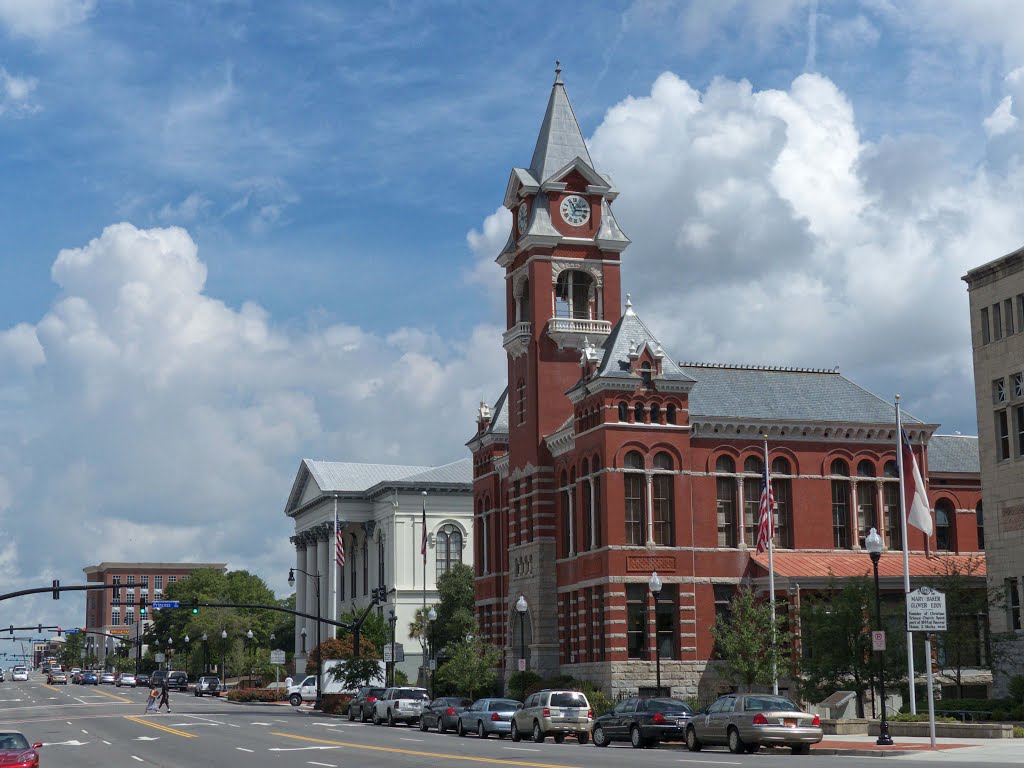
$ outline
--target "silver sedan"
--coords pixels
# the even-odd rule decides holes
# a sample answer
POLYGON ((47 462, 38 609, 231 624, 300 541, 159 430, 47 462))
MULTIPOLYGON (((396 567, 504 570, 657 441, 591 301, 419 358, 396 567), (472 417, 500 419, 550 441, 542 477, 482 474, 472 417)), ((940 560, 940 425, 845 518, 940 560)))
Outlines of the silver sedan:
POLYGON ((690 751, 699 751, 703 746, 726 745, 732 753, 755 752, 760 746, 789 746, 794 754, 808 754, 811 745, 820 742, 823 737, 819 716, 804 712, 787 697, 768 694, 731 694, 721 697, 707 709, 693 716, 686 728, 686 743, 690 751))
POLYGON ((499 698, 484 698, 476 701, 466 709, 459 713, 456 725, 456 730, 459 736, 463 736, 470 732, 474 732, 481 738, 486 738, 492 734, 497 734, 501 738, 510 733, 512 715, 518 710, 522 708, 522 703, 516 700, 499 698))

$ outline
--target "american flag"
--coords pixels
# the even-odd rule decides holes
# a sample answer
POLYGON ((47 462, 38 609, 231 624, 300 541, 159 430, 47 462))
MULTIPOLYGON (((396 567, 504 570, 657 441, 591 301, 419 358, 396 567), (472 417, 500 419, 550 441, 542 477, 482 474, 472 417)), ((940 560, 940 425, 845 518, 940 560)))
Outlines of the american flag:
POLYGON ((421 556, 422 554, 424 564, 426 563, 427 549, 427 537, 425 499, 424 497, 422 504, 422 526, 421 549, 421 556))
POLYGON ((774 511, 776 507, 771 484, 767 450, 767 445, 765 451, 761 494, 760 498, 756 550, 758 554, 768 550, 774 535, 774 511))
POLYGON ((344 567, 345 563, 345 553, 343 536, 339 522, 338 514, 336 511, 335 520, 335 526, 336 534, 335 538, 336 544, 336 562, 339 567, 344 567))

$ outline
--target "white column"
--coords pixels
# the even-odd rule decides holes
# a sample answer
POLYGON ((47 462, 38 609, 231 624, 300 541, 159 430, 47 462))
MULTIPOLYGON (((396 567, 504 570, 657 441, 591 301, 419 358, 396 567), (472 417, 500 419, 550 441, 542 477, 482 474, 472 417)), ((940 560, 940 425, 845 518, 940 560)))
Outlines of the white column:
POLYGON ((852 534, 850 543, 852 549, 860 550, 860 518, 859 501, 858 482, 852 479, 850 484, 851 492, 851 520, 852 534))
POLYGON ((653 530, 653 488, 652 475, 649 473, 645 473, 646 487, 646 504, 647 526, 647 545, 650 546, 654 545, 653 530))
MULTIPOLYGON (((315 588, 310 578, 302 573, 302 579, 306 581, 305 600, 305 612, 312 616, 316 616, 316 607, 315 588)), ((306 539, 305 559, 304 570, 313 575, 316 571, 316 558, 317 550, 315 540, 306 539)), ((316 647, 316 621, 311 619, 305 619, 307 634, 306 646, 308 651, 316 647)))
POLYGON ((746 515, 744 493, 744 486, 743 479, 739 477, 736 480, 737 489, 736 494, 737 503, 736 506, 736 515, 738 519, 738 531, 737 542, 738 546, 743 546, 745 543, 746 515))
MULTIPOLYGON (((295 605, 297 610, 305 611, 306 601, 306 579, 301 572, 296 571, 295 575, 296 597, 295 605)), ((305 624, 305 620, 301 617, 295 617, 295 646, 294 651, 296 656, 302 655, 301 631, 305 624)), ((296 568, 305 568, 305 546, 301 544, 296 544, 296 568)))
MULTIPOLYGON (((320 607, 321 617, 330 618, 330 572, 331 556, 329 539, 321 536, 317 542, 318 571, 320 575, 319 582, 320 596, 320 607)), ((325 640, 333 637, 331 625, 323 624, 321 628, 321 639, 325 640)))

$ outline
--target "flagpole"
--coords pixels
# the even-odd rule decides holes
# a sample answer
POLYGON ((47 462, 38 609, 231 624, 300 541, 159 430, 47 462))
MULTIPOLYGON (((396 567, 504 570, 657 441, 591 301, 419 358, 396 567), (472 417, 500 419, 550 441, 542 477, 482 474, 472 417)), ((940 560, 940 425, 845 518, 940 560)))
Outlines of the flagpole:
POLYGON ((330 587, 331 601, 331 607, 330 616, 332 621, 337 621, 338 590, 339 567, 338 560, 337 540, 339 531, 338 502, 337 496, 334 497, 334 523, 333 552, 334 556, 333 560, 334 564, 331 568, 331 583, 330 587))
MULTIPOLYGON (((895 406, 897 429, 896 439, 897 443, 896 449, 898 473, 900 485, 899 494, 899 503, 902 540, 903 568, 905 599, 905 611, 909 601, 910 586, 909 567, 909 550, 907 516, 905 493, 905 478, 903 458, 903 433, 901 420, 900 395, 895 394, 895 406)), ((913 643, 913 633, 907 629, 906 636, 908 674, 911 714, 917 715, 913 643)))
POLYGON ((426 585, 427 581, 426 574, 426 565, 427 561, 426 552, 427 533, 426 532, 426 506, 427 491, 422 491, 422 520, 423 530, 422 534, 423 540, 423 586, 422 591, 423 607, 426 608, 426 585))
MULTIPOLYGON (((769 501, 768 506, 768 514, 770 522, 768 540, 769 588, 769 594, 771 609, 772 641, 772 664, 773 694, 778 695, 778 681, 776 663, 776 615, 774 569, 773 560, 773 540, 775 528, 774 521, 774 512, 769 501)), ((764 460, 766 489, 765 493, 768 499, 772 498, 770 486, 770 472, 769 468, 767 435, 763 435, 764 441, 764 460)))

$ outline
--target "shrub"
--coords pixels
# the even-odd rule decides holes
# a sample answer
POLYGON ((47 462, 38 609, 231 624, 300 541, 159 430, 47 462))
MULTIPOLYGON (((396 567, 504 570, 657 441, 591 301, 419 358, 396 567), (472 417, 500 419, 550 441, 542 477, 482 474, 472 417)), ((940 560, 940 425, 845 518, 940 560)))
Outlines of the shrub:
POLYGON ((351 694, 329 694, 325 693, 322 697, 321 711, 328 714, 342 714, 347 713, 349 704, 353 697, 351 694))
POLYGON ((227 694, 228 700, 238 702, 275 702, 287 700, 287 694, 284 690, 270 689, 249 688, 247 689, 236 689, 230 690, 227 694))
POLYGON ((404 686, 409 685, 409 679, 407 673, 403 670, 397 669, 393 671, 393 684, 397 686, 404 686))
MULTIPOLYGON (((893 722, 928 722, 929 718, 927 712, 923 713, 919 712, 917 715, 901 712, 891 716, 889 720, 893 722)), ((954 723, 959 722, 956 718, 947 716, 941 716, 937 715, 935 719, 936 723, 954 723)))
POLYGON ((1011 678, 1008 684, 1008 688, 1009 698, 1013 699, 1016 703, 1020 703, 1024 702, 1024 675, 1016 675, 1011 678))
POLYGON ((1013 727, 1013 732, 1014 738, 1024 738, 1024 727, 1015 725, 1013 727))
POLYGON ((535 672, 531 671, 526 671, 522 672, 515 672, 510 676, 508 686, 509 695, 514 698, 520 701, 524 701, 527 695, 526 690, 531 686, 541 682, 542 680, 541 676, 535 672))

